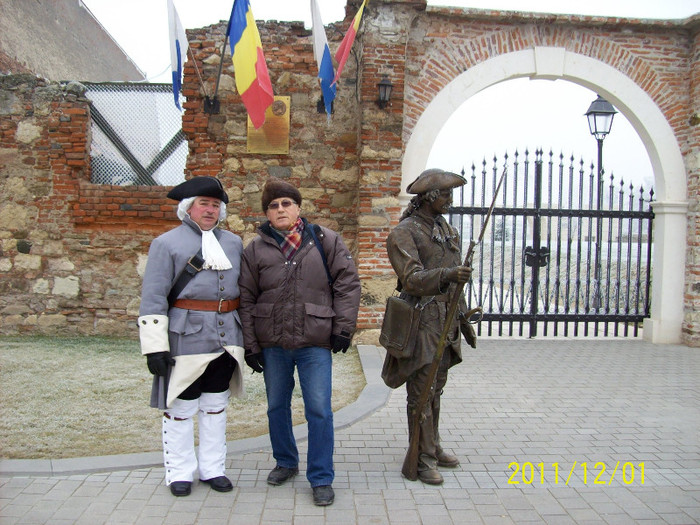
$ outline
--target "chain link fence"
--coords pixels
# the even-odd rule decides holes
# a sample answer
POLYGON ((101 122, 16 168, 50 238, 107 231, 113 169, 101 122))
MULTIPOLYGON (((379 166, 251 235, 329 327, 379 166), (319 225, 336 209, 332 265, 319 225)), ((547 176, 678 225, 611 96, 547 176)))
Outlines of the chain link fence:
POLYGON ((174 104, 171 84, 95 83, 85 83, 87 98, 91 101, 92 131, 91 153, 92 183, 126 186, 131 185, 176 185, 184 181, 184 170, 188 152, 188 146, 183 134, 181 113, 174 104))

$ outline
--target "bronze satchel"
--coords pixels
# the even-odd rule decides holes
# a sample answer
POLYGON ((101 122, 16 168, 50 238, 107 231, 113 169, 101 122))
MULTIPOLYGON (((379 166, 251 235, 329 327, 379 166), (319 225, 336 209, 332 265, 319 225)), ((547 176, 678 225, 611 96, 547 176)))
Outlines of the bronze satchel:
POLYGON ((416 343, 421 313, 424 306, 432 297, 418 301, 412 301, 400 296, 389 296, 387 301, 379 338, 380 344, 386 349, 388 353, 397 358, 408 358, 412 356, 416 343))

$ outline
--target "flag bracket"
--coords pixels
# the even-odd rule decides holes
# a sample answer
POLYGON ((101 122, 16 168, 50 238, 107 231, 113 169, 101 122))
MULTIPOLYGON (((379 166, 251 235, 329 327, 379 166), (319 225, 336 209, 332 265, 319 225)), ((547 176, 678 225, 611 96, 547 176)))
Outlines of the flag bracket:
MULTIPOLYGON (((321 114, 326 112, 325 103, 323 95, 321 95, 317 102, 317 113, 321 114)), ((331 114, 335 113, 334 112, 334 101, 331 101, 331 114)))
POLYGON ((208 96, 205 96, 204 101, 204 112, 211 115, 220 114, 220 105, 219 100, 215 95, 212 99, 208 96))

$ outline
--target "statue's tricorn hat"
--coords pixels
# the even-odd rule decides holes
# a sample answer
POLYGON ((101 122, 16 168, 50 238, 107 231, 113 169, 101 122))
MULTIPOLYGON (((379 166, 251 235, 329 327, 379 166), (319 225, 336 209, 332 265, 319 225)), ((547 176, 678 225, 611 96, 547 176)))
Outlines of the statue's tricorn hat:
POLYGON ((461 176, 457 174, 439 169, 427 169, 420 174, 407 188, 407 193, 412 194, 422 194, 432 190, 450 189, 464 185, 467 181, 461 176))
POLYGON ((221 183, 217 178, 210 176, 196 176, 174 187, 167 195, 168 198, 180 201, 186 198, 199 196, 216 198, 225 203, 229 202, 228 197, 221 183))

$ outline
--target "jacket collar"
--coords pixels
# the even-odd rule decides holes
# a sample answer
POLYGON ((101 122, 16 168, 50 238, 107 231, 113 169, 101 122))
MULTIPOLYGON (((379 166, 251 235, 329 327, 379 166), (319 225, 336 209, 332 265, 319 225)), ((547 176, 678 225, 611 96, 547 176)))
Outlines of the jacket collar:
POLYGON ((448 242, 456 237, 454 232, 442 215, 433 216, 433 215, 419 209, 411 215, 430 230, 432 240, 438 243, 448 242))
MULTIPOLYGON (((274 239, 279 235, 272 227, 269 220, 266 220, 258 229, 258 231, 263 234, 274 239)), ((305 238, 309 235, 308 230, 308 223, 307 219, 302 217, 301 219, 304 225, 303 238, 305 238)))

